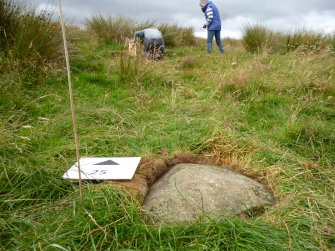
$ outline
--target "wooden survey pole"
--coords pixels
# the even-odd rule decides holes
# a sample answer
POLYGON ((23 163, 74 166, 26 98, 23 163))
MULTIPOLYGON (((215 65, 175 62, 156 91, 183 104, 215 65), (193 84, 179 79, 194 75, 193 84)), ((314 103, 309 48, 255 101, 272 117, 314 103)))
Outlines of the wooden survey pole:
POLYGON ((82 196, 82 186, 81 171, 80 164, 79 143, 77 130, 77 126, 75 113, 73 97, 72 88, 71 74, 70 67, 69 56, 67 43, 65 26, 63 14, 62 9, 62 1, 58 0, 59 6, 59 10, 60 22, 62 30, 62 32, 64 47, 66 65, 68 82, 69 91, 70 103, 71 114, 72 116, 73 130, 76 148, 76 155, 78 166, 79 184, 79 188, 80 196, 82 196))

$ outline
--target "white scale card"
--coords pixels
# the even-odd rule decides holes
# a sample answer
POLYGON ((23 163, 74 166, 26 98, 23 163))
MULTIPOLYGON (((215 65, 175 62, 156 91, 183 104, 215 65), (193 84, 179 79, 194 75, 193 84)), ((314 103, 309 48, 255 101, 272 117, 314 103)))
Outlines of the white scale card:
MULTIPOLYGON (((107 158, 80 158, 81 179, 86 180, 131 180, 139 164, 141 157, 113 157, 107 158)), ((75 163, 63 176, 63 178, 68 179, 79 179, 78 168, 78 163, 75 163)))

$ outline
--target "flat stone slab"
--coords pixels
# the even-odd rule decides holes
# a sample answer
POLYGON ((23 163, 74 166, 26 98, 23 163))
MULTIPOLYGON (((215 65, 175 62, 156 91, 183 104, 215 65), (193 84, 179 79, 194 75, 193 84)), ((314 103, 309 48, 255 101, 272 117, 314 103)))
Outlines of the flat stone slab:
POLYGON ((226 215, 235 216, 248 212, 254 209, 260 209, 275 203, 274 197, 258 182, 231 170, 216 166, 197 164, 180 164, 173 167, 153 185, 144 201, 143 208, 152 213, 156 220, 163 222, 186 222, 196 220, 203 215, 221 217, 226 215))

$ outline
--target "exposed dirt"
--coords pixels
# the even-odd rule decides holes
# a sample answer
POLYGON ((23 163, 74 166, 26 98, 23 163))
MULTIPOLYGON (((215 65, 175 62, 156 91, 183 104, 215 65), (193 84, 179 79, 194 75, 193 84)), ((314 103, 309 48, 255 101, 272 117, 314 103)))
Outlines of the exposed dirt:
POLYGON ((178 164, 183 163, 194 163, 209 164, 212 162, 205 157, 199 157, 192 153, 188 152, 177 152, 172 155, 172 157, 167 156, 167 154, 163 154, 164 156, 160 158, 151 156, 142 158, 134 177, 131 181, 123 181, 111 182, 119 187, 124 191, 128 193, 134 197, 142 203, 149 189, 154 182, 168 171, 172 167, 178 164))
POLYGON ((270 185, 269 174, 263 170, 247 169, 243 168, 235 162, 233 163, 225 158, 219 158, 216 156, 211 155, 202 157, 196 155, 190 152, 176 152, 170 156, 166 153, 160 158, 151 156, 143 157, 141 161, 134 177, 131 181, 115 181, 110 183, 116 184, 125 192, 129 194, 141 203, 142 203, 150 188, 154 182, 174 166, 181 163, 188 163, 207 164, 227 167, 256 180, 266 186, 272 192, 272 185, 270 185))

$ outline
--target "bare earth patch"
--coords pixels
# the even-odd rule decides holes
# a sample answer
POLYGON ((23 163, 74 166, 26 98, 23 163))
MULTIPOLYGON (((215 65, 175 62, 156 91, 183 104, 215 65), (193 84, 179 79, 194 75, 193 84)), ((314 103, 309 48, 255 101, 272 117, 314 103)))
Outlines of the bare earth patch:
MULTIPOLYGON (((243 217, 249 217, 259 214, 256 211, 262 212, 264 206, 269 205, 274 203, 274 199, 271 193, 266 188, 271 186, 266 182, 268 178, 268 174, 262 171, 244 169, 235 163, 228 167, 225 164, 218 160, 217 156, 213 158, 213 156, 206 157, 206 156, 201 157, 189 152, 175 152, 170 158, 167 154, 163 154, 163 157, 143 157, 134 177, 131 181, 114 181, 109 183, 114 184, 121 188, 124 192, 128 193, 142 204, 149 200, 148 198, 148 194, 154 186, 158 186, 154 183, 159 183, 161 178, 163 179, 175 166, 186 163, 191 164, 197 164, 201 167, 212 166, 216 166, 213 168, 218 168, 218 173, 222 172, 226 174, 230 173, 235 177, 242 177, 242 180, 247 180, 261 190, 262 199, 254 199, 260 202, 259 205, 252 202, 251 204, 247 201, 250 196, 246 196, 246 202, 237 198, 242 209, 234 210, 234 212, 230 210, 223 212, 232 215, 237 215, 243 217), (251 205, 245 205, 249 203, 251 205)), ((203 185, 198 183, 206 183, 206 179, 202 180, 198 179, 198 181, 189 183, 183 188, 189 191, 190 186, 203 185)), ((219 180, 215 180, 220 189, 227 190, 231 184, 220 187, 222 182, 219 180)), ((211 211, 215 211, 216 215, 220 212, 213 209, 209 204, 216 204, 208 201, 208 209, 205 213, 211 211)), ((251 189, 247 184, 242 190, 238 191, 239 195, 236 196, 240 197, 243 189, 247 192, 251 189)), ((200 215, 191 213, 189 218, 185 218, 181 219, 186 221, 193 217, 194 219, 200 215)), ((193 198, 196 202, 204 204, 203 199, 193 198)), ((219 203, 225 203, 233 198, 226 198, 219 203)), ((166 191, 169 194, 176 192, 166 191)), ((196 210, 200 212, 201 208, 196 210)), ((173 204, 177 204, 175 200, 173 204)), ((253 194, 258 194, 258 191, 253 194)), ((192 175, 195 176, 196 172, 192 175)), ((226 182, 230 183, 227 179, 226 182)), ((166 199, 170 200, 171 198, 166 199)))

